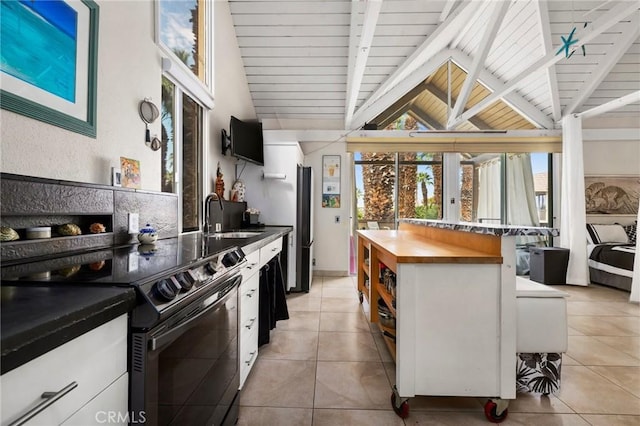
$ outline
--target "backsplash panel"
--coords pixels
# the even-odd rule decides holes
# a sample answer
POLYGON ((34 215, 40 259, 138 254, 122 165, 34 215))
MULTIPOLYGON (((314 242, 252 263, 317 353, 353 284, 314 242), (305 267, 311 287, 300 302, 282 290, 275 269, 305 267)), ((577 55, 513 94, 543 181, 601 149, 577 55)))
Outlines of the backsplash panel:
POLYGON ((176 194, 161 193, 108 186, 56 180, 2 173, 0 177, 0 225, 15 229, 20 236, 20 240, 0 243, 0 260, 10 262, 68 252, 81 252, 110 246, 137 242, 137 233, 128 234, 128 213, 139 213, 139 227, 150 222, 159 232, 159 239, 178 236, 178 198, 176 194), (52 238, 27 240, 25 231, 28 227, 52 226, 52 238), (82 231, 82 235, 74 236, 61 236, 56 231, 59 226, 68 223, 78 224, 82 231), (91 234, 89 228, 92 223, 99 223, 105 226, 106 232, 99 234, 91 234))
POLYGON ((161 193, 129 192, 115 192, 115 201, 114 230, 116 244, 134 243, 137 242, 137 234, 128 234, 128 213, 138 213, 139 217, 139 226, 142 227, 148 223, 154 227, 158 232, 158 239, 173 237, 178 235, 178 198, 175 194, 161 193))

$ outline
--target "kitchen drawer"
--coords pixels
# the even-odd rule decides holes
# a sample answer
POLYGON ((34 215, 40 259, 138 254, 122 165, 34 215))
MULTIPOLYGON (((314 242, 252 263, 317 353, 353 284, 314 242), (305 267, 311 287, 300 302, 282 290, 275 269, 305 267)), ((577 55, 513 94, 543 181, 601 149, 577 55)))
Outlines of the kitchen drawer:
POLYGON ((258 316, 258 304, 256 303, 245 307, 244 304, 241 314, 241 319, 240 326, 242 327, 240 335, 243 335, 252 331, 258 328, 259 319, 258 316))
POLYGON ((136 414, 128 413, 128 374, 125 373, 113 383, 63 423, 64 426, 68 426, 111 425, 121 425, 126 426, 130 420, 132 424, 137 423, 141 423, 143 418, 140 413, 136 414))
POLYGON ((243 277, 243 282, 245 281, 255 273, 257 273, 259 269, 260 255, 260 250, 257 250, 245 255, 247 262, 243 267, 241 272, 243 277))
POLYGON ((282 239, 278 238, 260 249, 260 268, 266 264, 275 256, 282 250, 282 239))
POLYGON ((63 389, 69 389, 73 383, 78 384, 30 420, 27 424, 60 424, 121 376, 127 372, 127 315, 124 314, 64 344, 1 376, 0 383, 2 390, 2 425, 8 424, 16 420, 43 401, 41 395, 45 392, 57 392, 63 389))
POLYGON ((240 291, 240 321, 241 327, 247 324, 250 319, 255 318, 254 322, 257 322, 259 303, 259 274, 255 274, 246 281, 241 284, 240 291))
POLYGON ((258 331, 257 326, 250 331, 252 332, 242 335, 240 346, 240 389, 242 389, 248 375, 258 357, 258 331))

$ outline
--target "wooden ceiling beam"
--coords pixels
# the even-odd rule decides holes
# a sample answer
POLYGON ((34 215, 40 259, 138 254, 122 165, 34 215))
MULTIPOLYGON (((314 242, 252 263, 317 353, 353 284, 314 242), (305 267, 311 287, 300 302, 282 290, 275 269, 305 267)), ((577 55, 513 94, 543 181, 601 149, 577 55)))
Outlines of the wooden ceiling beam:
MULTIPOLYGON (((439 89, 433 84, 428 84, 426 88, 435 98, 444 104, 448 105, 447 95, 439 89)), ((485 122, 481 119, 477 117, 472 117, 467 121, 479 130, 491 130, 494 129, 485 122)))
MULTIPOLYGON (((538 128, 543 128, 550 129, 554 128, 554 121, 518 94, 511 92, 504 95, 503 100, 511 107, 538 128)), ((501 80, 485 69, 480 72, 478 80, 490 90, 494 92, 499 90, 506 85, 501 80)), ((472 59, 461 51, 454 50, 449 52, 452 59, 459 67, 465 70, 469 69, 472 59)))
POLYGON ((355 40, 353 28, 354 22, 354 12, 358 14, 358 2, 352 2, 352 12, 349 53, 350 52, 347 82, 347 88, 345 122, 345 127, 349 127, 354 112, 368 57, 371 47, 379 15, 382 5, 382 0, 366 1, 363 21, 357 49, 353 53, 355 40), (353 54, 355 53, 355 60, 352 64, 353 54))
MULTIPOLYGON (((426 39, 378 88, 357 110, 348 128, 357 128, 387 108, 371 107, 380 100, 388 106, 396 100, 382 99, 395 89, 405 90, 395 95, 396 99, 408 91, 433 72, 428 63, 433 61, 438 54, 442 51, 474 12, 480 7, 480 2, 473 1, 461 5, 454 10, 426 39), (407 88, 406 82, 411 76, 415 81, 416 73, 426 68, 429 72, 421 76, 407 88)), ((440 65, 445 61, 441 61, 436 65, 440 65)))
POLYGON ((396 111, 401 109, 406 106, 416 97, 426 89, 427 85, 425 82, 423 82, 408 92, 399 99, 382 113, 375 118, 371 122, 378 124, 378 128, 385 128, 389 123, 388 121, 389 115, 394 115, 396 111), (382 115, 389 111, 392 113, 385 117, 382 115))
POLYGON ((433 73, 449 59, 448 52, 441 51, 428 61, 408 76, 400 83, 392 88, 377 100, 366 107, 362 106, 356 111, 352 120, 350 128, 355 129, 360 127, 372 119, 380 114, 401 97, 423 81, 425 77, 433 73))
MULTIPOLYGON (((454 126, 467 119, 479 113, 498 100, 514 90, 520 85, 537 72, 543 70, 565 58, 565 56, 551 51, 528 67, 519 74, 513 78, 499 90, 497 90, 480 102, 459 116, 453 124, 454 126)), ((579 41, 573 46, 576 49, 591 41, 615 24, 626 18, 638 9, 637 2, 622 2, 617 4, 593 22, 593 24, 585 29, 577 29, 575 39, 579 41)))
POLYGON ((599 63, 597 68, 593 74, 585 81, 565 108, 563 112, 564 116, 574 113, 594 92, 618 62, 640 35, 640 13, 635 13, 623 32, 620 38, 618 38, 610 50, 604 55, 604 62, 599 63))
MULTIPOLYGON (((540 30, 542 36, 544 53, 546 55, 553 51, 553 45, 551 37, 551 29, 549 17, 548 5, 546 1, 537 1, 535 3, 537 7, 540 30)), ((559 96, 559 92, 556 74, 555 65, 551 65, 546 71, 547 83, 549 87, 549 91, 552 109, 552 117, 557 124, 561 118, 561 109, 559 96)))
POLYGON ((447 0, 440 15, 439 20, 440 23, 444 22, 454 7, 458 0, 447 0))
POLYGON ((413 104, 408 112, 411 116, 412 114, 416 120, 421 122, 429 127, 433 130, 444 130, 444 126, 434 118, 427 113, 418 106, 413 104))
POLYGON ((380 122, 381 123, 376 122, 378 129, 384 129, 396 120, 401 116, 407 112, 411 105, 410 101, 402 105, 397 109, 396 109, 385 119, 380 122))
POLYGON ((485 24, 485 30, 479 44, 479 49, 476 53, 471 66, 467 73, 465 80, 448 120, 447 125, 448 129, 453 128, 452 124, 464 109, 473 88, 482 69, 484 69, 484 64, 489 53, 502 22, 510 6, 510 2, 504 1, 490 3, 490 14, 485 24))
POLYGON ((579 114, 582 118, 589 118, 614 110, 630 104, 640 102, 640 91, 636 91, 622 97, 585 111, 579 114))

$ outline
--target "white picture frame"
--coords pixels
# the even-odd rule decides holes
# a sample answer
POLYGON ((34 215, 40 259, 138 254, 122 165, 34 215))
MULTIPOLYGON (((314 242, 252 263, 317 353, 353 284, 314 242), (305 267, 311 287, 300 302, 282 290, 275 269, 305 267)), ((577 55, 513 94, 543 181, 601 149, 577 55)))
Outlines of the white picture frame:
POLYGON ((113 167, 111 168, 112 182, 112 186, 121 187, 122 185, 122 180, 121 169, 119 168, 113 167))

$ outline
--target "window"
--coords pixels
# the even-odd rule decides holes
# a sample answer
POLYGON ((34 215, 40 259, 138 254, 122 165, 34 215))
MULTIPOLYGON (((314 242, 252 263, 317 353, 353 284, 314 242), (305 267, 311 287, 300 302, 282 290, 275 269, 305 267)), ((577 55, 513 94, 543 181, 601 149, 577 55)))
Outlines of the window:
POLYGON ((549 161, 550 153, 492 153, 490 154, 461 154, 460 183, 460 195, 461 201, 460 220, 476 222, 518 225, 548 225, 548 216, 549 161))
POLYGON ((208 111, 213 107, 212 81, 212 3, 201 0, 156 0, 157 12, 156 39, 163 53, 162 104, 162 122, 161 185, 162 191, 179 194, 179 212, 181 232, 199 231, 202 217, 203 190, 206 167, 203 161, 206 157, 204 140, 207 132, 205 124, 208 111))
POLYGON ((380 228, 394 229, 397 218, 419 218, 438 219, 442 218, 442 154, 412 153, 355 153, 355 187, 358 222, 358 228, 366 228, 368 222, 377 222, 380 228))
POLYGON ((162 101, 162 123, 161 186, 163 191, 167 192, 178 193, 180 198, 180 214, 182 221, 181 232, 197 231, 201 220, 200 209, 202 202, 203 149, 204 131, 203 121, 205 111, 202 106, 167 78, 163 78, 162 101))
POLYGON ((398 184, 398 218, 442 219, 442 154, 424 153, 420 152, 416 153, 398 153, 398 162, 399 175, 398 184))
POLYGON ((208 47, 206 42, 207 16, 207 3, 203 0, 158 0, 159 18, 159 41, 165 47, 165 51, 171 52, 173 59, 183 63, 202 83, 207 84, 207 51, 208 47))

